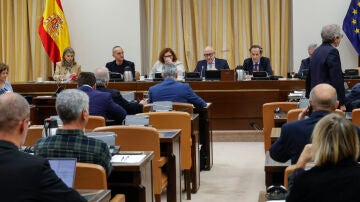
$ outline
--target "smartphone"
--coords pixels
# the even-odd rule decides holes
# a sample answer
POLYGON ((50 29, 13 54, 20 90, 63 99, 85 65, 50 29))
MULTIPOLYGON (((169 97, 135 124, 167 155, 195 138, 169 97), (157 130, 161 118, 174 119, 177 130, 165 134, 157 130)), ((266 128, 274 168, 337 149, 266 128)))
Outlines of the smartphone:
POLYGON ((313 109, 311 105, 309 105, 308 108, 308 115, 309 117, 312 113, 313 109))

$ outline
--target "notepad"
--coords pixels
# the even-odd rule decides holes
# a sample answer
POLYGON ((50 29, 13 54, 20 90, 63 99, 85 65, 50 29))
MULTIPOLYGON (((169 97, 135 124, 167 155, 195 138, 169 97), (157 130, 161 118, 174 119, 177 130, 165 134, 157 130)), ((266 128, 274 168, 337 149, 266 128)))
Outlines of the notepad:
POLYGON ((139 155, 116 155, 112 156, 111 163, 137 163, 141 161, 145 158, 146 155, 145 154, 141 154, 139 155))

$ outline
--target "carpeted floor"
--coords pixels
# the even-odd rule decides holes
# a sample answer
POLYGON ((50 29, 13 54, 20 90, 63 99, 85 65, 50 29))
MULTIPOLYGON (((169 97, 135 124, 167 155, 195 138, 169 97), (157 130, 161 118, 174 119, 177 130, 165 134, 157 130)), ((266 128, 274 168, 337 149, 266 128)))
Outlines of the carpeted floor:
MULTIPOLYGON (((200 189, 196 194, 192 194, 192 202, 208 202, 212 201, 219 202, 257 202, 259 191, 265 190, 265 182, 264 163, 265 155, 263 149, 263 142, 214 142, 214 163, 213 168, 209 171, 202 171, 200 174, 200 189)), ((183 195, 183 201, 187 201, 185 196, 183 195)), ((161 201, 167 201, 164 196, 161 201)))

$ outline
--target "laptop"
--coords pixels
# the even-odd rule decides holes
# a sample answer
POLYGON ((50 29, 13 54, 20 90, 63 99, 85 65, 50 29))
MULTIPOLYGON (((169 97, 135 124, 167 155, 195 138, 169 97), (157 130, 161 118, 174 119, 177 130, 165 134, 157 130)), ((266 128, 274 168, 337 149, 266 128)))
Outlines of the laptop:
POLYGON ((116 145, 115 146, 115 142, 116 134, 113 132, 90 132, 86 134, 86 136, 92 138, 100 140, 106 143, 109 149, 110 154, 113 155, 118 154, 120 150, 120 146, 116 145))
POLYGON ((113 72, 109 72, 110 80, 108 81, 113 82, 119 82, 123 81, 123 78, 121 73, 113 72))
POLYGON ((205 80, 212 81, 220 81, 221 79, 221 71, 219 70, 209 70, 205 71, 205 80))
POLYGON ((200 72, 185 72, 185 81, 202 81, 202 79, 200 75, 200 72))
POLYGON ((52 169, 56 174, 69 188, 73 188, 76 171, 76 165, 77 159, 75 158, 48 158, 48 161, 52 169))
POLYGON ((253 74, 252 80, 270 80, 266 71, 254 71, 253 74))

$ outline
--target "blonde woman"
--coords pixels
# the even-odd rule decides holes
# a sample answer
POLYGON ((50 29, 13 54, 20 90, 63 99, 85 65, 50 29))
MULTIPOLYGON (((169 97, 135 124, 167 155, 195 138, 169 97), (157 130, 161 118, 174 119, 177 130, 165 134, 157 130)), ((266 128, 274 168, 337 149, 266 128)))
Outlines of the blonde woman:
POLYGON ((81 72, 81 67, 75 60, 75 52, 70 46, 63 51, 62 61, 56 63, 56 67, 55 72, 53 78, 57 81, 76 81, 78 76, 81 72))
POLYGON ((296 165, 297 168, 289 179, 289 186, 290 191, 286 201, 292 202, 297 201, 318 201, 335 201, 339 202, 360 201, 360 166, 357 162, 359 154, 359 144, 358 129, 349 121, 337 114, 331 113, 319 121, 315 127, 312 136, 312 144, 306 145, 296 165), (311 170, 304 171, 306 164, 313 160, 315 165, 311 170))

